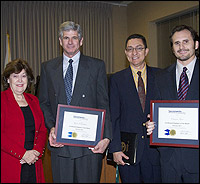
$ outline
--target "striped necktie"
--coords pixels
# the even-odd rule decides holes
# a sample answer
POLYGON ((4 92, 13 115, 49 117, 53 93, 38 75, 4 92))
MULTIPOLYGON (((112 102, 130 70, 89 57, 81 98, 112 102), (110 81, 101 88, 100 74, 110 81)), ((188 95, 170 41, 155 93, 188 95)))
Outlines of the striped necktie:
POLYGON ((69 65, 66 72, 64 80, 65 88, 67 99, 67 104, 69 105, 71 101, 72 95, 71 97, 72 90, 73 74, 73 68, 72 64, 73 60, 71 58, 69 61, 69 65))
POLYGON ((141 72, 139 71, 137 72, 138 76, 138 93, 142 107, 142 108, 144 112, 145 104, 145 100, 146 98, 144 84, 141 76, 141 72))
POLYGON ((186 72, 187 68, 185 67, 183 67, 183 72, 181 73, 179 85, 178 94, 178 99, 181 100, 185 100, 187 93, 189 85, 188 78, 186 72))

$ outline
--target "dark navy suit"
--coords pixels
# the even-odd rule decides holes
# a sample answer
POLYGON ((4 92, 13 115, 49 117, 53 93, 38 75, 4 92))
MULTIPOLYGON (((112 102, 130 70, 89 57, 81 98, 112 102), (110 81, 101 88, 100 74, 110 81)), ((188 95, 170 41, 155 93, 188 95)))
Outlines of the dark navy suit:
MULTIPOLYGON (((182 182, 186 183, 197 182, 199 181, 199 149, 194 148, 162 147, 158 147, 161 158, 162 176, 163 182, 178 182, 178 183, 182 182), (172 169, 169 168, 172 166, 172 169)), ((161 100, 178 100, 176 82, 176 62, 158 74, 156 77, 156 88, 155 92, 156 96, 155 98, 161 100)), ((199 60, 197 60, 194 69, 189 88, 187 93, 186 100, 199 100, 199 60)))
POLYGON ((120 173, 122 182, 141 182, 139 172, 140 168, 139 164, 145 165, 145 170, 143 170, 144 175, 141 181, 148 182, 160 182, 159 152, 155 147, 150 148, 149 143, 149 138, 147 134, 146 128, 144 124, 147 120, 147 116, 150 112, 150 101, 154 93, 154 76, 158 68, 155 68, 147 66, 147 88, 145 109, 143 113, 142 108, 136 87, 130 66, 129 67, 110 76, 110 108, 112 125, 113 135, 113 139, 109 146, 109 150, 111 153, 121 151, 121 147, 120 132, 130 132, 138 134, 137 160, 135 166, 119 166, 120 173))

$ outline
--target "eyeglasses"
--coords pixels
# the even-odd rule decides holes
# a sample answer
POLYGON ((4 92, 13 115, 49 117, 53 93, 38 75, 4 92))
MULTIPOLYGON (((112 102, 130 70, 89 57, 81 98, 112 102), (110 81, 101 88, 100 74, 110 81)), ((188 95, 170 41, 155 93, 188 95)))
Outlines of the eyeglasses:
POLYGON ((130 53, 132 53, 134 50, 135 48, 136 52, 140 52, 145 48, 140 47, 132 48, 134 47, 130 47, 126 48, 126 51, 130 53))

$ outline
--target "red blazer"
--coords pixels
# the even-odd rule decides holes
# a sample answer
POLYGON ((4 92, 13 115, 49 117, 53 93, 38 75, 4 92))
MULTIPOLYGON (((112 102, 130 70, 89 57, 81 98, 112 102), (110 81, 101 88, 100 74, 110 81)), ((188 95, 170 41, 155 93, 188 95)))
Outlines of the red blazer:
MULTIPOLYGON (((25 137, 25 123, 23 114, 18 104, 15 99, 11 89, 9 88, 8 90, 1 92, 1 183, 19 183, 20 181, 21 166, 20 161, 26 151, 24 147, 25 137)), ((38 160, 35 164, 36 168, 36 179, 38 183, 45 182, 43 169, 41 156, 42 157, 45 147, 47 132, 45 125, 44 120, 43 114, 40 108, 39 101, 33 94, 24 93, 25 98, 32 111, 34 117, 35 123, 35 128, 34 149, 41 153, 38 160)))

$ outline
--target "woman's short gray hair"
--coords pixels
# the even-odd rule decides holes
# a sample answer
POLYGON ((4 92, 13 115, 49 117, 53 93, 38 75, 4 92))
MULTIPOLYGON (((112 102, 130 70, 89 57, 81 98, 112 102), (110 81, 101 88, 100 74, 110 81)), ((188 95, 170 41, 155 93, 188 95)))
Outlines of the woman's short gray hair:
POLYGON ((82 31, 80 25, 75 23, 71 21, 65 21, 67 22, 63 22, 59 27, 59 33, 58 31, 59 38, 63 39, 63 31, 71 31, 69 30, 77 31, 78 33, 79 42, 82 38, 82 31))

